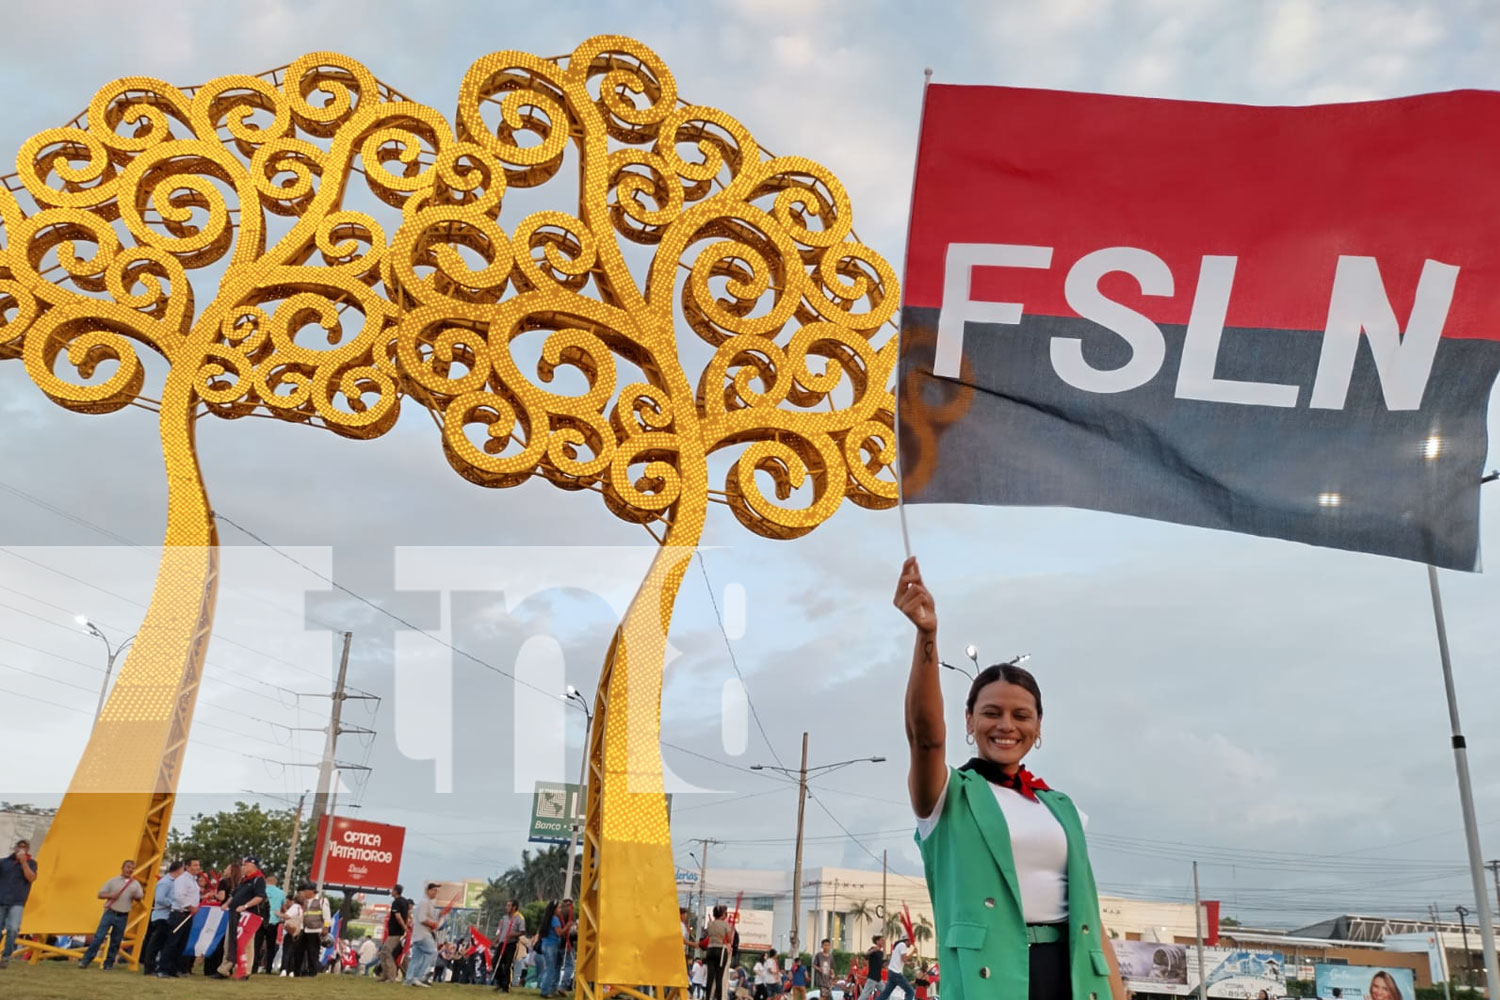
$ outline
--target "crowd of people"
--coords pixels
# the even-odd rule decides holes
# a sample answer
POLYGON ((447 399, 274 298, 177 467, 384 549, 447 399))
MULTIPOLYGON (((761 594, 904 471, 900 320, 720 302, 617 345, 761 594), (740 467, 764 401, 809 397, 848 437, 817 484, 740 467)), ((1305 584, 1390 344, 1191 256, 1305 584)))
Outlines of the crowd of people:
MULTIPOLYGON (((578 929, 573 900, 548 901, 536 927, 529 927, 518 900, 509 900, 490 938, 477 926, 449 933, 446 908, 438 906, 439 883, 429 882, 415 901, 397 884, 378 938, 340 942, 328 898, 308 881, 287 892, 249 856, 216 871, 205 870, 197 857, 171 863, 156 884, 139 967, 144 974, 166 979, 198 974, 215 979, 256 973, 305 978, 324 972, 354 972, 422 988, 434 982, 484 984, 503 994, 531 982, 547 1000, 572 991, 578 929), (208 949, 199 911, 218 909, 224 930, 208 949), (238 935, 241 913, 260 917, 253 935, 238 935)), ((848 1000, 934 1000, 938 969, 914 962, 907 938, 898 939, 887 954, 882 935, 846 975, 837 975, 828 938, 806 965, 798 955, 787 966, 773 949, 742 963, 738 933, 724 905, 718 905, 699 940, 690 940, 686 910, 680 913, 692 997, 697 1000, 806 1000, 811 989, 823 1000, 840 994, 848 1000)), ((96 930, 86 945, 78 966, 114 968, 132 909, 145 904, 145 891, 129 860, 97 892, 103 910, 96 930)), ((20 916, 37 867, 24 840, 0 864, 0 966, 5 965, 16 945, 20 916)))
MULTIPOLYGON (((165 980, 198 974, 215 980, 259 974, 306 978, 324 972, 364 971, 384 979, 423 987, 435 979, 473 981, 480 941, 487 957, 490 943, 475 929, 462 944, 442 934, 447 911, 436 906, 439 883, 428 883, 422 897, 414 902, 396 885, 381 944, 369 937, 357 943, 339 940, 329 900, 312 882, 302 882, 290 893, 281 888, 276 875, 263 873, 258 858, 245 857, 217 871, 205 869, 198 857, 170 862, 157 882, 149 905, 133 859, 122 862, 120 874, 106 881, 96 893, 103 906, 96 930, 89 938, 54 941, 62 947, 82 947, 79 968, 115 968, 128 921, 137 906, 150 905, 149 923, 140 951, 140 972, 165 980)), ((38 867, 24 839, 0 863, 0 967, 6 966, 19 943, 20 920, 38 867)), ((524 921, 514 903, 494 972, 510 973, 518 947, 523 947, 524 921)), ((565 938, 571 923, 571 900, 564 909, 554 908, 553 937, 560 921, 565 938)), ((490 964, 482 959, 476 964, 483 981, 491 980, 490 964)), ((538 950, 546 957, 562 953, 544 940, 538 950)), ((551 973, 554 993, 561 964, 551 973)))
POLYGON ((726 905, 716 905, 697 942, 690 937, 686 908, 679 911, 684 948, 689 967, 690 996, 695 1000, 807 1000, 811 988, 821 1000, 838 996, 851 1000, 936 1000, 939 971, 936 963, 923 963, 912 951, 910 935, 899 935, 887 955, 884 935, 876 934, 862 964, 855 960, 845 976, 836 972, 831 939, 823 939, 807 965, 796 955, 785 967, 775 949, 757 954, 748 968, 742 959, 738 931, 726 905))

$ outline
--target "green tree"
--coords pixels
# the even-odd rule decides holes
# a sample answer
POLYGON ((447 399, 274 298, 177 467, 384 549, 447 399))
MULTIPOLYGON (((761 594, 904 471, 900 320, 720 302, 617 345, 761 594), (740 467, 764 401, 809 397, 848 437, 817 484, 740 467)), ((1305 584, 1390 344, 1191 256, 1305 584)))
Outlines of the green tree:
MULTIPOLYGON (((168 856, 175 859, 198 858, 205 868, 223 869, 230 862, 248 856, 259 858, 267 874, 283 875, 296 816, 293 810, 265 810, 260 805, 237 802, 233 810, 194 815, 189 831, 184 834, 174 828, 168 837, 168 856)), ((312 869, 315 832, 304 828, 300 837, 292 874, 293 881, 307 877, 312 869)))
POLYGON ((856 927, 851 942, 855 947, 855 952, 859 951, 865 943, 865 930, 870 922, 876 919, 877 905, 867 898, 852 905, 847 912, 856 927))

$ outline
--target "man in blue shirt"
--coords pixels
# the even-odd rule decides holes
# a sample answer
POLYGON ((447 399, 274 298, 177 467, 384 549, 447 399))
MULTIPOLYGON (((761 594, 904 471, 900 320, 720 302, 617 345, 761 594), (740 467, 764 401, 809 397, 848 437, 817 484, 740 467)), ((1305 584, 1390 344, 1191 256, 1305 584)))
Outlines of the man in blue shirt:
POLYGON ((261 914, 265 919, 257 933, 258 964, 265 973, 270 974, 277 948, 277 937, 279 933, 282 918, 281 913, 286 901, 285 891, 279 887, 277 876, 268 873, 265 877, 265 889, 266 899, 261 908, 261 914))
POLYGON ((184 866, 181 861, 173 861, 163 876, 159 878, 154 891, 152 908, 146 937, 142 949, 142 968, 145 975, 154 975, 164 946, 171 936, 170 916, 172 885, 174 880, 181 872, 184 866))
POLYGON ((30 855, 30 843, 24 839, 16 843, 10 856, 0 860, 0 936, 3 940, 3 945, 0 949, 0 968, 4 968, 17 944, 23 909, 32 884, 37 876, 36 860, 30 855))

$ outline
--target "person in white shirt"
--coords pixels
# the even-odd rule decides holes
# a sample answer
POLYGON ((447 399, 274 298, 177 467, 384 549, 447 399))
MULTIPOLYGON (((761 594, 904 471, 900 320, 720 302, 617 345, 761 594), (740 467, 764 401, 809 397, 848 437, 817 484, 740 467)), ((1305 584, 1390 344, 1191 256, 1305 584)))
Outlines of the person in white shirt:
POLYGON ((406 981, 408 985, 427 985, 426 980, 434 965, 437 955, 436 932, 442 922, 435 901, 440 883, 430 882, 426 884, 425 897, 418 901, 413 917, 412 941, 406 981))
POLYGON ((763 964, 764 980, 764 995, 768 998, 774 998, 781 995, 781 975, 775 951, 771 950, 766 953, 763 964))
POLYGON ((183 958, 190 934, 191 917, 199 907, 201 899, 199 881, 202 870, 199 859, 189 858, 181 874, 173 881, 168 918, 172 937, 158 958, 155 975, 159 978, 176 978, 183 970, 183 958))
POLYGON ((690 974, 690 996, 695 1000, 704 1000, 708 981, 707 964, 700 958, 695 958, 692 963, 690 974))
POLYGON ((362 975, 369 976, 379 959, 379 946, 377 946, 373 937, 367 936, 360 941, 358 957, 362 975))
POLYGON ((877 1000, 889 1000, 894 990, 899 986, 904 992, 904 1000, 910 1000, 915 995, 915 991, 904 975, 904 961, 909 948, 908 942, 903 936, 894 945, 888 958, 886 983, 877 1000))

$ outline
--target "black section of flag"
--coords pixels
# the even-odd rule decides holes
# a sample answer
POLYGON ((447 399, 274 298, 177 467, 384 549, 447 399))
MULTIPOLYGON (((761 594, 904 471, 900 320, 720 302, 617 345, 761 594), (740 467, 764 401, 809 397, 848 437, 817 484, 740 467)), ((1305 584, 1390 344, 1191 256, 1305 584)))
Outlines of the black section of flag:
POLYGON ((1392 556, 1463 570, 1478 569, 1479 484, 1486 452, 1486 402, 1500 366, 1500 342, 1442 338, 1420 410, 1388 411, 1368 341, 1361 341, 1343 410, 1308 408, 1322 341, 1321 331, 1225 330, 1215 377, 1301 386, 1296 407, 1259 406, 1176 398, 1175 392, 1185 327, 1163 324, 1167 360, 1152 380, 1136 389, 1106 394, 1089 393, 1064 382, 1053 369, 1048 346, 1053 336, 1080 338, 1090 366, 1115 369, 1129 360, 1129 347, 1116 334, 1083 319, 1027 315, 1019 326, 967 324, 961 381, 931 376, 937 309, 907 308, 903 313, 900 377, 901 462, 905 502, 1080 507, 1392 556))

